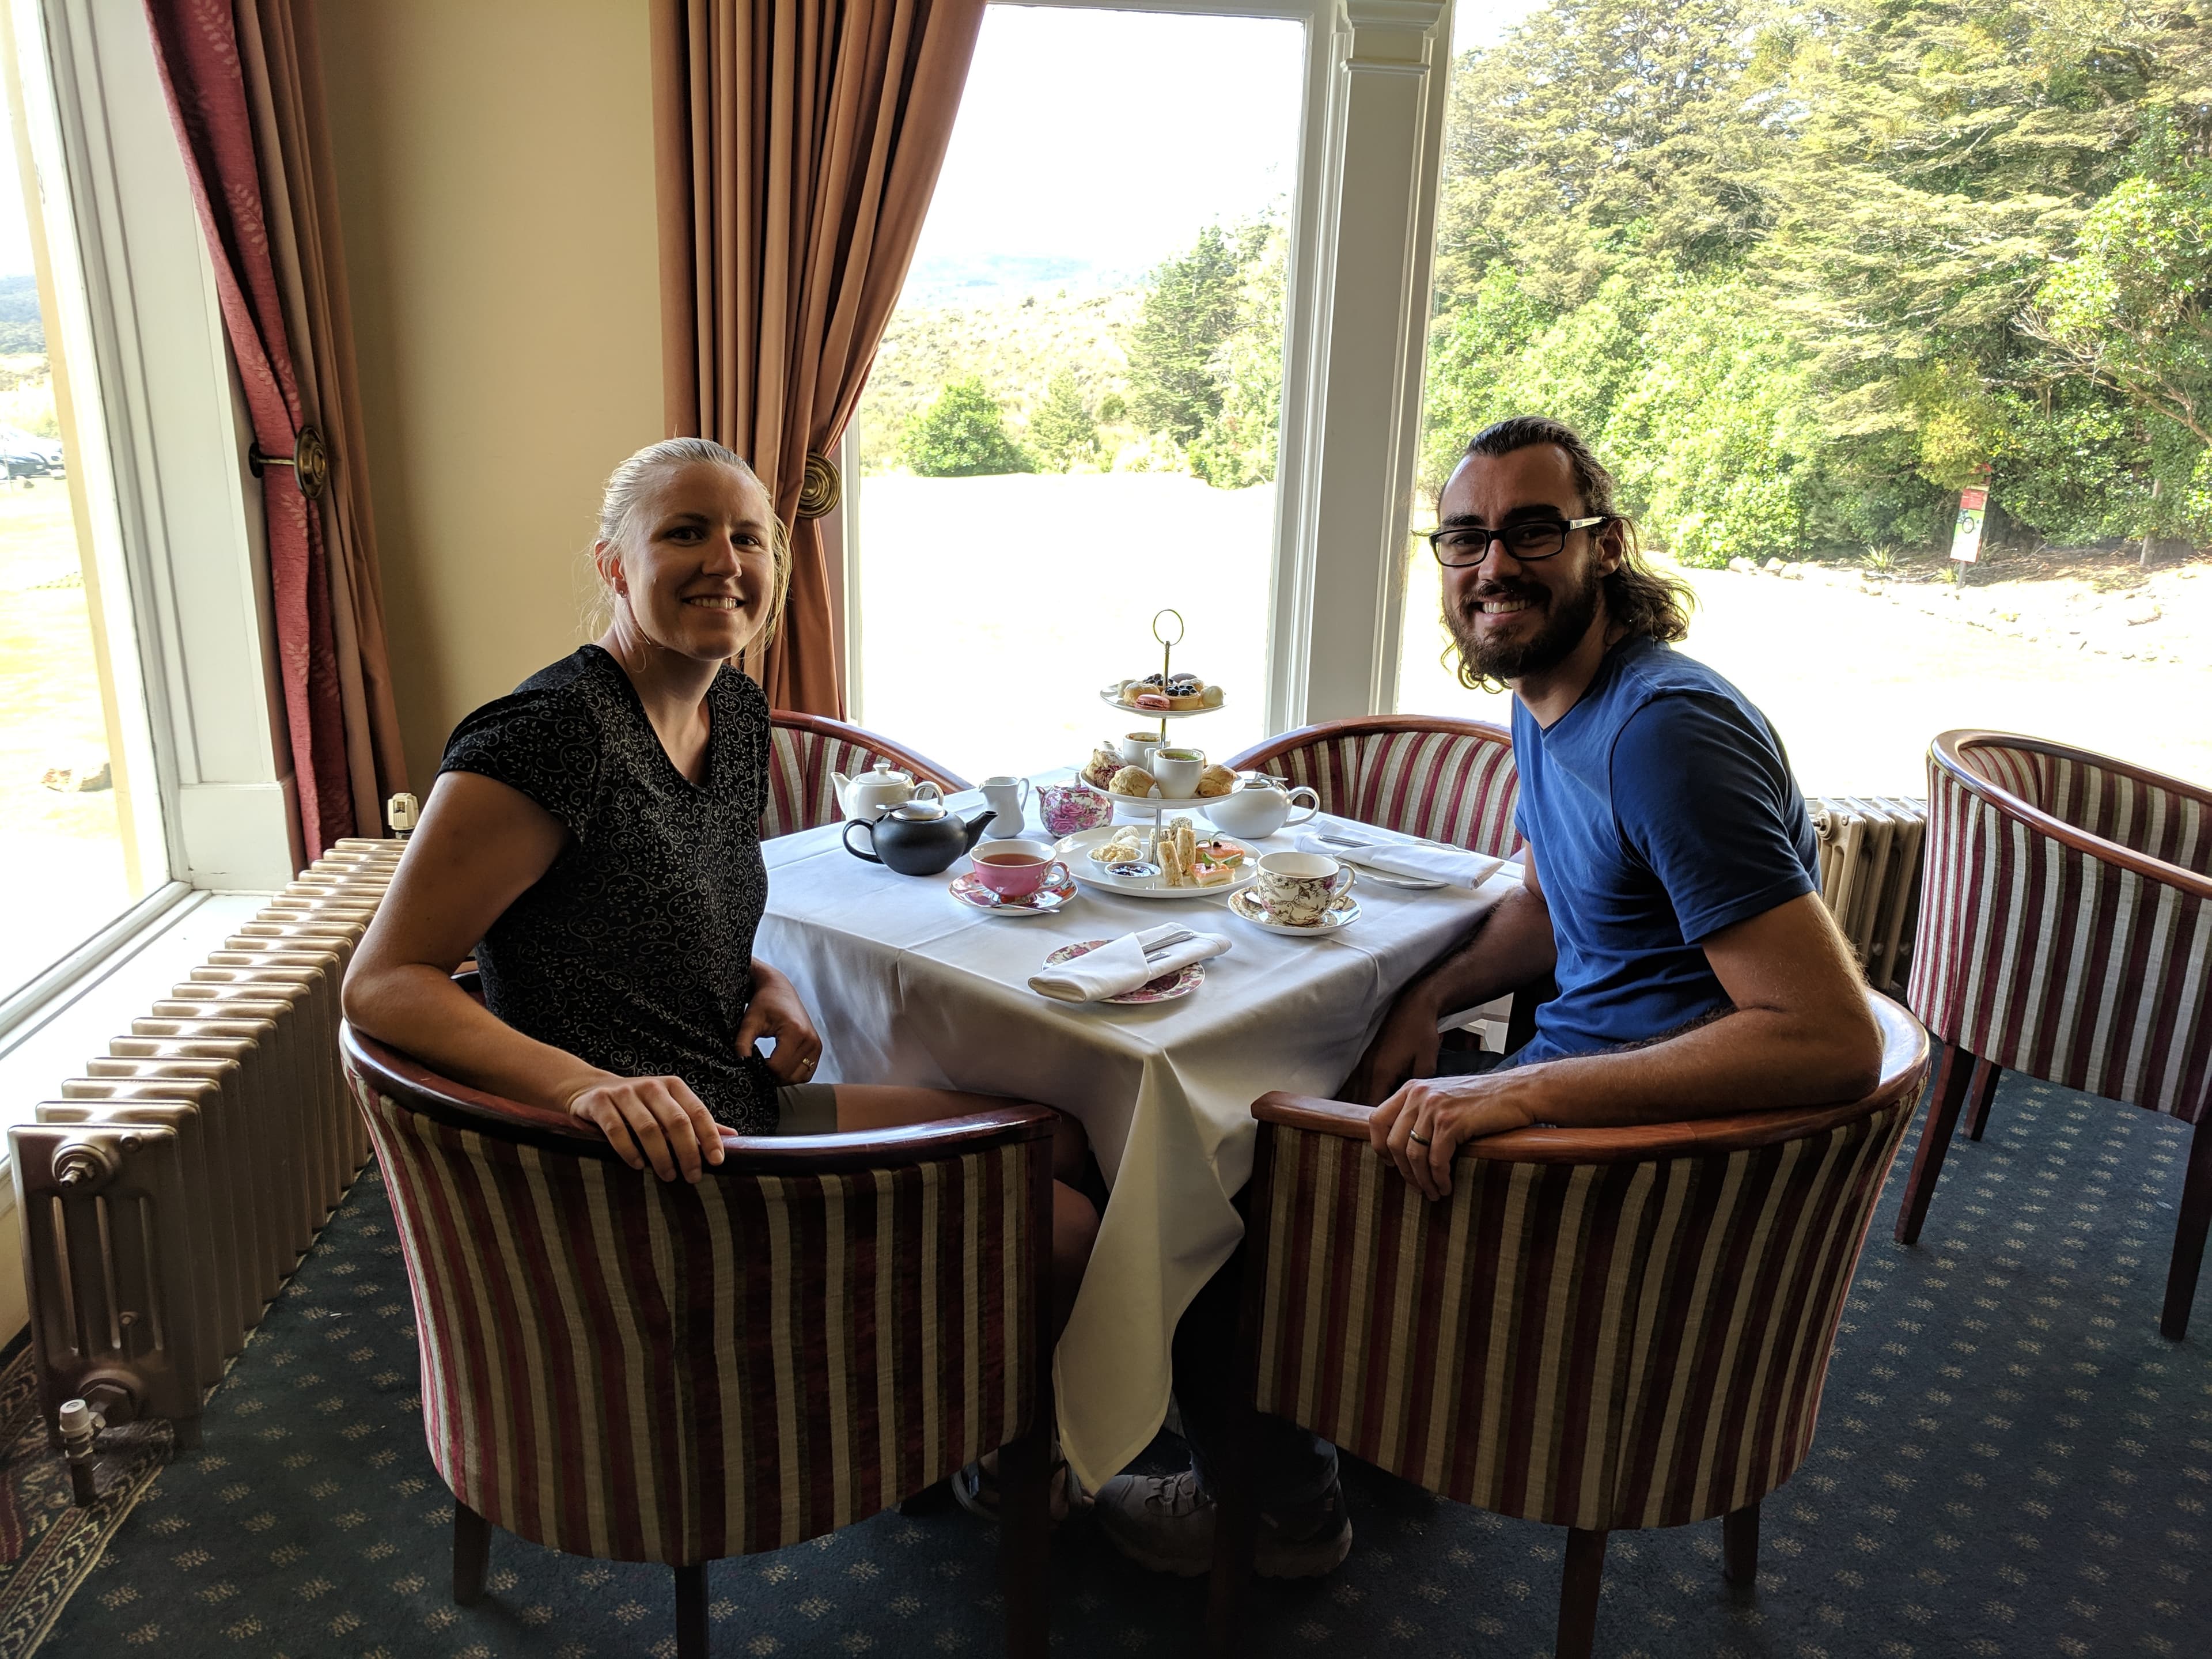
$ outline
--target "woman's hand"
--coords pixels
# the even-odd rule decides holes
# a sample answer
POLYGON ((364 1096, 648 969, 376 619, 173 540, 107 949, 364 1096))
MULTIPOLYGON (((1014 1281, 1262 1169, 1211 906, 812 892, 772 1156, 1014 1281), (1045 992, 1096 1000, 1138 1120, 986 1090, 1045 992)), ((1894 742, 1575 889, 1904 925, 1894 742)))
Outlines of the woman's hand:
POLYGON ((1392 1160, 1407 1182, 1431 1200, 1449 1196, 1451 1189, 1450 1170, 1456 1148, 1468 1141, 1521 1128, 1539 1121, 1531 1091, 1532 1076, 1516 1072, 1495 1076, 1407 1082, 1374 1110, 1370 1121, 1370 1145, 1392 1160))
POLYGON ((774 1037, 776 1048, 766 1062, 772 1074, 783 1084, 805 1084, 812 1079, 823 1046, 801 999, 787 977, 771 966, 757 959, 753 963, 753 996, 737 1035, 736 1046, 740 1055, 750 1054, 759 1038, 774 1037))
POLYGON ((720 1164, 725 1158, 720 1128, 703 1103, 681 1079, 671 1076, 630 1078, 607 1075, 574 1093, 564 1103, 571 1116, 599 1129, 625 1162, 635 1170, 650 1164, 655 1174, 665 1182, 675 1179, 679 1170, 686 1182, 696 1183, 702 1175, 702 1163, 720 1164))

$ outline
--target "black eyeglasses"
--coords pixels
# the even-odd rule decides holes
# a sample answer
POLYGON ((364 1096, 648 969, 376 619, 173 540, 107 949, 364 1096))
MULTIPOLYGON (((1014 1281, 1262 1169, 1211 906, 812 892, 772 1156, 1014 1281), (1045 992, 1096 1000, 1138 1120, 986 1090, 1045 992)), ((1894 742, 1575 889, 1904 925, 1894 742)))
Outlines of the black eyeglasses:
POLYGON ((1443 566, 1458 568, 1479 565, 1486 558, 1492 541, 1498 541, 1519 562, 1531 562, 1553 557, 1563 550, 1568 533, 1607 524, 1616 515, 1602 514, 1566 520, 1540 519, 1518 521, 1496 531, 1477 526, 1453 526, 1425 533, 1437 558, 1443 566))

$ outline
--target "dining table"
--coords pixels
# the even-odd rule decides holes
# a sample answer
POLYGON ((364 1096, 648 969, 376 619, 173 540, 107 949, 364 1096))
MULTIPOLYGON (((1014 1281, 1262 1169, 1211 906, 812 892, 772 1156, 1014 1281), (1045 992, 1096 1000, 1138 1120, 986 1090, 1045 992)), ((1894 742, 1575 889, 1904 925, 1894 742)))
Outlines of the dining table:
MULTIPOLYGON (((1082 1286, 1056 1351, 1054 1376, 1062 1451, 1077 1476, 1093 1491, 1145 1450, 1166 1420, 1172 1337, 1179 1316, 1240 1243, 1243 1224, 1233 1200, 1250 1174, 1256 1137, 1250 1104, 1269 1091, 1333 1095, 1352 1068, 1402 985, 1462 938, 1519 879, 1510 863, 1480 885, 1413 890, 1358 876, 1357 921, 1325 937, 1283 937, 1235 917, 1219 893, 1144 899, 1081 884, 1078 897, 1056 914, 1009 916, 969 908, 950 891, 966 858, 937 876, 909 877, 851 855, 835 823, 763 842, 770 890, 755 949, 793 980, 824 1044, 815 1080, 945 1087, 1046 1103, 1074 1116, 1084 1127, 1110 1192, 1082 1286), (1037 994, 1027 982, 1055 948, 1134 933, 1169 921, 1231 940, 1191 994, 1149 1005, 1068 1004, 1037 994)), ((1249 842, 1257 854, 1289 850, 1309 834, 1389 840, 1387 833, 1327 815, 1249 842)), ((983 803, 975 791, 947 796, 947 807, 972 817, 983 803)), ((1036 775, 1036 786, 1067 780, 1062 770, 1036 775)))

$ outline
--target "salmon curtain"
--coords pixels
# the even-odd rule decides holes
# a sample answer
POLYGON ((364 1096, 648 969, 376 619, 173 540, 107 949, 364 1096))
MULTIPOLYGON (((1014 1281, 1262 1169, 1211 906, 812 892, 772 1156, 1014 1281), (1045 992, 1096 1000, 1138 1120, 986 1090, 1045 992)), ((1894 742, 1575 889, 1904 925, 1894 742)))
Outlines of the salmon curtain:
POLYGON ((311 0, 145 0, 157 61, 214 267, 222 314, 243 386, 258 453, 300 465, 264 465, 261 479, 278 661, 303 849, 311 860, 343 836, 382 834, 382 801, 406 786, 376 566, 349 313, 311 0), (327 472, 314 477, 319 439, 327 472))
POLYGON ((840 485, 829 459, 852 416, 913 254, 948 142, 982 18, 984 0, 655 0, 653 27, 666 433, 714 438, 750 461, 791 533, 792 580, 778 637, 746 665, 775 707, 842 717, 840 626, 815 514, 834 507, 840 485))

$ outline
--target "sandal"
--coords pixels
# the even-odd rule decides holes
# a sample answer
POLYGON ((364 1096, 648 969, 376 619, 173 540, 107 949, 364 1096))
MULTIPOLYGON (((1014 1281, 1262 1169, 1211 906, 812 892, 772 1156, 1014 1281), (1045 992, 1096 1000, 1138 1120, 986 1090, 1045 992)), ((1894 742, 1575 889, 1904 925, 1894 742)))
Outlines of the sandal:
MULTIPOLYGON (((950 1480, 954 1498, 967 1512, 994 1522, 1000 1518, 1000 1496, 995 1452, 962 1468, 950 1480)), ((1089 1509, 1093 1502, 1064 1457, 1058 1456, 1055 1445, 1055 1461, 1048 1480, 1050 1522, 1056 1528, 1070 1513, 1089 1509)))

